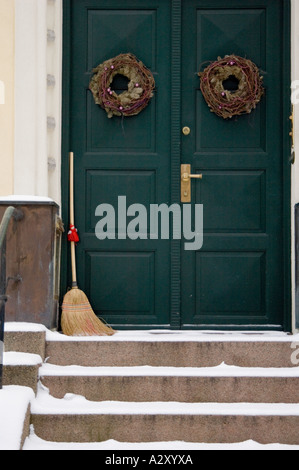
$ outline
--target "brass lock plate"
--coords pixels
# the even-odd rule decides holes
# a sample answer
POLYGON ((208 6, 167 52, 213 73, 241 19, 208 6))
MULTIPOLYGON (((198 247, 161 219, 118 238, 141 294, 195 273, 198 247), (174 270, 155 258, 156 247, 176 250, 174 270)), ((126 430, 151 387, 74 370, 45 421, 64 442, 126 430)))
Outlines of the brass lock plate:
POLYGON ((181 167, 181 202, 184 203, 190 203, 191 201, 191 180, 189 176, 191 172, 191 165, 189 164, 182 164, 181 167))

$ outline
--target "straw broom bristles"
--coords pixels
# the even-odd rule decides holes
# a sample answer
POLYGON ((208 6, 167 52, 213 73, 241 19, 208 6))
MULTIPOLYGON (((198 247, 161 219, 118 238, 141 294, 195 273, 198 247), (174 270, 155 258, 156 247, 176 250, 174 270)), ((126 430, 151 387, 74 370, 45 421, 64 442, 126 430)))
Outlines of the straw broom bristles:
POLYGON ((62 307, 62 312, 61 325, 64 334, 68 336, 112 336, 115 332, 111 327, 103 323, 95 314, 85 293, 81 290, 77 288, 73 288, 65 295, 62 307))
MULTIPOLYGON (((73 279, 72 289, 65 294, 62 307, 61 327, 64 334, 68 336, 111 336, 115 334, 115 331, 109 326, 103 323, 95 314, 85 293, 78 288, 77 281, 75 247, 75 242, 71 240, 72 281, 73 279)), ((73 153, 70 153, 70 224, 74 229, 74 200, 73 193, 74 189, 73 176, 74 163, 73 162, 74 157, 73 153)))

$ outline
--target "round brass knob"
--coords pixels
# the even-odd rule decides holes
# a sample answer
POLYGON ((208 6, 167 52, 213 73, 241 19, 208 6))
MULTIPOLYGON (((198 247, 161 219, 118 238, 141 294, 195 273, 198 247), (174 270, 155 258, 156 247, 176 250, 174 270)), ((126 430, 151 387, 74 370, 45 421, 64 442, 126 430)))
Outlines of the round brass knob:
POLYGON ((189 127, 185 126, 182 130, 183 134, 186 136, 187 136, 191 133, 191 129, 189 127))

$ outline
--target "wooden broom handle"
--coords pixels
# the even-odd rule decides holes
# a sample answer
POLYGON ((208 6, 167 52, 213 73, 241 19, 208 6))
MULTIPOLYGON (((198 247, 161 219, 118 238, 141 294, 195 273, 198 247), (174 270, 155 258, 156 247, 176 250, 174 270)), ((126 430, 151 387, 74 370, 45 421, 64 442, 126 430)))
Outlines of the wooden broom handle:
MULTIPOLYGON (((70 171, 70 223, 71 225, 75 225, 74 214, 74 153, 70 151, 69 161, 70 159, 70 165, 69 163, 70 171)), ((73 288, 77 287, 76 261, 75 250, 75 242, 71 242, 71 254, 72 276, 72 280, 73 288)))

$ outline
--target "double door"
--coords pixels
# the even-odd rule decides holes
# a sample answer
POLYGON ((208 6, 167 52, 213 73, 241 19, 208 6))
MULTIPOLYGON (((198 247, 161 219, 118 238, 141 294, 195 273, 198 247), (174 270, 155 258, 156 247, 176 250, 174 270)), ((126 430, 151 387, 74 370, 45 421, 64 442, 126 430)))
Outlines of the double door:
MULTIPOLYGON (((230 0, 226 2, 219 0, 75 0, 65 2, 65 59, 69 82, 66 99, 67 109, 63 192, 67 212, 67 149, 75 153, 75 190, 76 222, 81 240, 77 248, 79 284, 88 295, 95 312, 116 328, 136 329, 149 328, 211 328, 282 329, 288 320, 289 276, 289 215, 287 211, 289 194, 288 127, 289 110, 285 98, 286 83, 289 78, 288 41, 288 2, 277 0, 230 0), (198 73, 210 62, 229 54, 250 58, 259 68, 264 77, 265 93, 256 109, 247 115, 224 119, 211 112, 202 95, 198 73), (122 53, 132 53, 146 65, 154 75, 156 86, 154 96, 147 107, 137 116, 108 118, 104 110, 95 103, 89 85, 95 66, 122 53), (203 207, 203 244, 187 250, 184 235, 180 241, 172 231, 173 214, 169 212, 170 237, 153 236, 149 217, 145 228, 135 227, 139 235, 135 238, 119 236, 117 222, 125 211, 127 225, 137 217, 126 211, 134 204, 141 204, 149 214, 154 205, 174 206, 182 211, 188 203, 192 218, 191 233, 203 207), (108 233, 106 239, 99 240, 95 234, 99 220, 96 210, 101 203, 114 207, 116 226, 115 237, 108 233), (181 202, 181 165, 190 165, 191 173, 203 177, 191 179, 191 203, 181 202)), ((118 92, 122 93, 122 77, 118 77, 118 92)))

